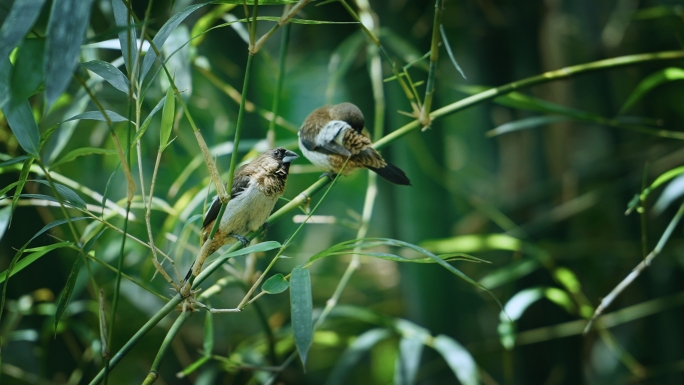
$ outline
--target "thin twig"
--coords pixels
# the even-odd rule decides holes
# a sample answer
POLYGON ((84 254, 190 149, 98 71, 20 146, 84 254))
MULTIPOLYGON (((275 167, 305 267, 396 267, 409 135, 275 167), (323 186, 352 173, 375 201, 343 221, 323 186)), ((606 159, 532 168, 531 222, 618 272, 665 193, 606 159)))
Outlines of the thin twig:
POLYGON ((603 299, 586 326, 583 333, 586 334, 590 331, 594 323, 601 315, 624 290, 634 281, 638 278, 645 269, 649 267, 652 261, 662 250, 672 233, 684 214, 684 202, 679 209, 663 233, 658 243, 651 253, 642 261, 603 299))

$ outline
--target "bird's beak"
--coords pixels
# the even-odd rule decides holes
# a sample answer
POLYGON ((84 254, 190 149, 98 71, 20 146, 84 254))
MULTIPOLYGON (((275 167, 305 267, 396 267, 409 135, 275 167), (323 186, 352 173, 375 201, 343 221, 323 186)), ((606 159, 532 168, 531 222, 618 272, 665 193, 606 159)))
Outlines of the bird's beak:
POLYGON ((287 150, 285 153, 285 155, 283 158, 283 163, 289 163, 293 161, 299 157, 295 152, 287 150))

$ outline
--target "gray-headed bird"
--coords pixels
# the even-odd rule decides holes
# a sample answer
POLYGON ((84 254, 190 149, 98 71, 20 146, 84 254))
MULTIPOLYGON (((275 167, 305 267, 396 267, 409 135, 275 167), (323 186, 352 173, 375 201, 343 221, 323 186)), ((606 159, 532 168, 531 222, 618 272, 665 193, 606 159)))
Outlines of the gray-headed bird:
POLYGON ((320 107, 309 114, 299 131, 299 146, 305 157, 315 165, 323 170, 337 175, 349 157, 349 160, 343 171, 345 175, 358 168, 366 168, 373 171, 390 182, 401 185, 411 185, 410 181, 402 170, 386 161, 382 157, 372 146, 370 138, 362 132, 364 125, 364 118, 360 109, 352 103, 342 103, 337 105, 320 107))
MULTIPOLYGON (((297 153, 281 148, 276 148, 265 152, 249 163, 238 168, 235 172, 231 190, 231 198, 222 217, 221 221, 208 254, 209 255, 225 244, 233 243, 238 240, 245 246, 249 241, 243 236, 264 226, 278 199, 284 192, 288 176, 290 163, 298 157, 297 153)), ((216 195, 205 215, 201 231, 201 242, 203 245, 209 235, 220 210, 221 203, 216 195)))

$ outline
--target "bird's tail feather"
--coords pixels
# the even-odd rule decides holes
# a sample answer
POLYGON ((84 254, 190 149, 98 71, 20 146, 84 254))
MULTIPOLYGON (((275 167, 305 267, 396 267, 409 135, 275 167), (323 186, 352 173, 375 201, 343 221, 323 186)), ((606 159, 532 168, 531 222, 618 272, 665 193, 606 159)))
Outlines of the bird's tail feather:
POLYGON ((409 179, 406 175, 403 170, 392 164, 387 163, 385 167, 379 168, 367 167, 371 170, 375 172, 380 176, 390 182, 401 185, 412 185, 409 179))

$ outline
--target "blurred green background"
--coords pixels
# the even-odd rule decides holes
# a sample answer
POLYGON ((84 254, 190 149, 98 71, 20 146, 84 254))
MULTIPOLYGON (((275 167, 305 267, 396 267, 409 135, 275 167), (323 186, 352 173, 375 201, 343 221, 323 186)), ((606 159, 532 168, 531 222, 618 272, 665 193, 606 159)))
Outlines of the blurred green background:
MULTIPOLYGON (((274 384, 397 384, 396 363, 407 337, 395 323, 399 318, 410 322, 409 331, 424 329, 432 336, 445 335, 460 343, 476 362, 482 384, 684 384, 684 243, 677 227, 657 258, 610 306, 606 319, 585 336, 581 332, 597 304, 653 249, 677 211, 684 189, 679 178, 651 192, 641 213, 624 214, 631 199, 659 176, 684 163, 680 140, 627 129, 633 126, 680 132, 684 119, 681 59, 610 68, 520 90, 524 96, 487 102, 435 120, 429 129, 415 131, 389 144, 381 153, 410 176, 412 187, 394 186, 381 179, 366 236, 392 238, 424 247, 438 254, 462 252, 487 260, 492 264, 456 262, 454 266, 492 291, 493 297, 433 264, 400 263, 365 257, 340 296, 341 312, 332 314, 315 335, 305 372, 298 358, 276 375, 274 384), (349 365, 342 359, 349 344, 378 326, 391 331, 349 365), (669 67, 672 74, 625 111, 620 110, 643 78, 669 67), (506 317, 494 297, 507 307, 506 317)), ((446 0, 442 19, 443 35, 435 77, 434 110, 480 91, 567 66, 627 55, 680 49, 684 38, 684 7, 676 0, 446 0), (467 79, 456 68, 445 47, 449 46, 467 79)), ((86 384, 101 368, 97 293, 82 268, 71 302, 54 332, 55 306, 79 252, 58 248, 10 278, 0 328, 2 339, 1 384, 86 384)), ((376 49, 357 24, 291 24, 278 114, 284 119, 275 126, 275 144, 296 149, 296 131, 308 113, 326 103, 353 102, 363 110, 370 133, 382 112, 382 136, 412 121, 411 106, 382 55, 384 109, 374 99, 371 69, 376 49)), ((175 376, 202 357, 206 344, 206 311, 193 313, 171 344, 160 371, 159 384, 265 384, 274 372, 255 370, 258 366, 278 367, 292 352, 288 293, 262 297, 243 312, 213 315, 213 357, 182 379, 175 376), (275 363, 267 351, 263 321, 278 339, 275 363)), ((215 28, 175 54, 167 64, 189 110, 209 147, 217 149, 217 166, 226 178, 247 58, 246 26, 215 28)), ((160 202, 151 215, 156 245, 172 254, 182 275, 198 249, 197 221, 181 236, 185 224, 202 210, 210 180, 188 120, 179 112, 171 137, 177 138, 163 153, 154 194, 160 202)), ((398 68, 414 62, 407 72, 423 98, 429 61, 417 60, 430 51, 435 1, 348 1, 361 16, 373 19, 372 29, 398 68)), ((284 275, 316 253, 357 236, 369 179, 365 170, 340 179, 315 213, 319 223, 306 224, 273 271, 284 275)), ((248 103, 239 151, 241 161, 265 149, 284 29, 277 30, 255 57, 247 92, 248 103)), ((22 197, 8 228, 10 198, 0 200, 0 271, 6 270, 18 249, 46 224, 65 217, 60 209, 22 197)), ((126 182, 115 152, 82 156, 49 170, 103 195, 125 209, 126 182)), ((164 303, 150 292, 124 279, 110 351, 115 353, 164 303)), ((108 127, 103 121, 84 120, 57 128, 40 151, 47 165, 79 147, 115 149, 108 127)), ((116 62, 125 74, 120 49, 97 48, 96 43, 108 40, 118 43, 111 0, 94 0, 79 60, 116 62)), ((28 98, 41 132, 79 113, 98 109, 76 78, 49 109, 41 87, 28 98)), ((156 326, 111 372, 110 384, 141 383, 178 311, 156 326)), ((242 5, 209 4, 191 13, 168 38, 162 50, 167 56, 197 32, 246 15, 242 5)), ((314 308, 321 309, 333 294, 352 256, 328 256, 310 267, 314 308)), ((154 272, 149 249, 128 240, 123 271, 154 292, 171 297, 171 286, 154 272)), ((250 269, 263 270, 275 253, 236 258, 234 269, 245 272, 210 302, 213 307, 235 307, 255 278, 250 269)), ((405 346, 417 353, 415 384, 457 384, 455 372, 435 349, 405 346)), ((139 195, 141 169, 147 194, 159 144, 160 110, 141 139, 141 165, 134 150, 131 167, 139 195)), ((81 66, 76 71, 104 108, 128 117, 128 97, 81 66)), ((296 16, 300 19, 352 23, 353 19, 339 2, 311 2, 296 16)), ((293 164, 284 198, 290 199, 319 179, 320 173, 303 157, 293 164)), ((149 33, 153 37, 171 17, 195 2, 156 0, 151 7, 149 33)), ((96 257, 116 267, 122 235, 107 229, 93 247, 96 257)), ((0 120, 0 151, 4 162, 25 154, 4 118, 0 120)), ((295 230, 303 212, 294 211, 272 226, 263 239, 284 242, 295 230)), ((53 1, 47 1, 18 51, 10 54, 14 65, 27 41, 46 36, 53 1)), ((169 81, 162 75, 153 79, 141 107, 143 120, 166 93, 169 81)), ((92 273, 110 305, 115 273, 91 262, 92 273)), ((43 233, 29 245, 35 247, 73 239, 66 224, 43 233)), ((144 208, 134 205, 127 232, 147 243, 144 208)), ((0 165, 0 188, 17 181, 21 163, 0 165)), ((0 24, 13 23, 7 15, 20 0, 0 2, 0 24)), ((93 220, 74 222, 80 233, 92 236, 100 230, 93 220)), ((52 195, 47 185, 29 182, 22 193, 52 195)), ((259 16, 281 16, 284 6, 259 6, 259 16)), ((99 216, 100 200, 73 187, 99 216)), ((139 19, 144 19, 149 2, 135 0, 131 5, 139 19)), ((127 124, 114 123, 114 130, 125 146, 127 124)), ((257 36, 266 33, 274 23, 259 20, 257 36)), ((232 274, 219 270, 203 287, 232 274)), ((122 216, 113 215, 111 223, 122 228, 122 216)), ((393 249, 402 256, 415 257, 415 253, 393 249)))

